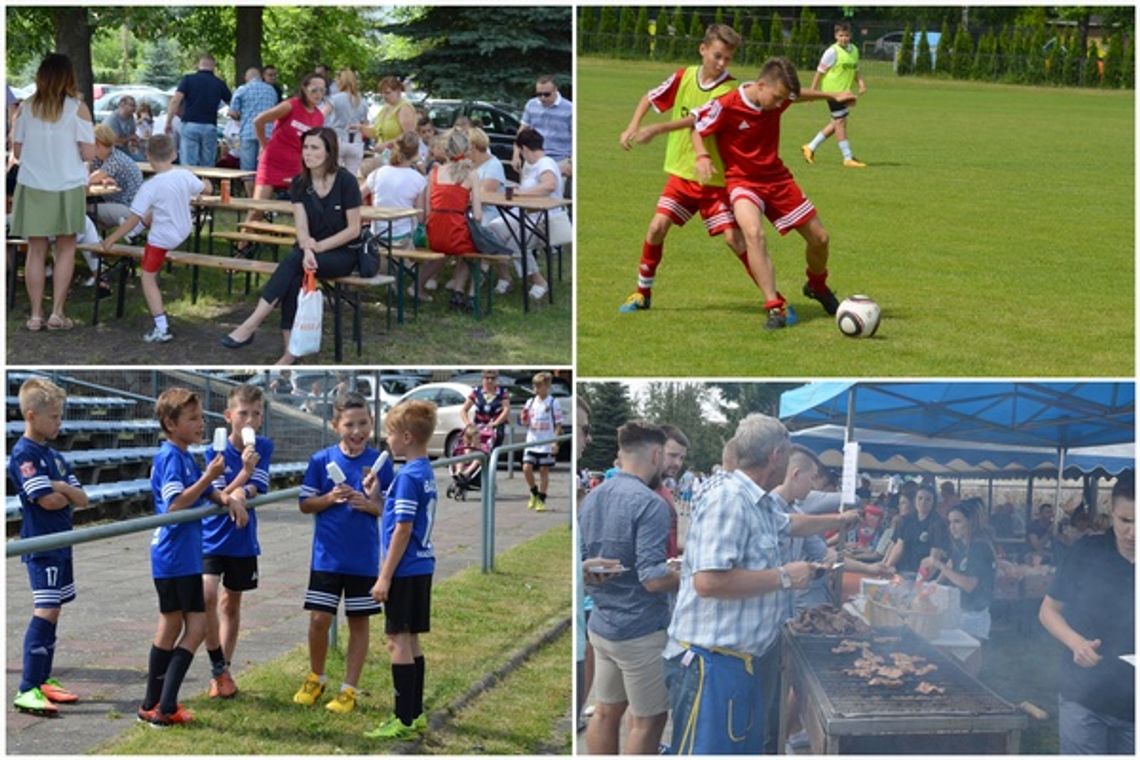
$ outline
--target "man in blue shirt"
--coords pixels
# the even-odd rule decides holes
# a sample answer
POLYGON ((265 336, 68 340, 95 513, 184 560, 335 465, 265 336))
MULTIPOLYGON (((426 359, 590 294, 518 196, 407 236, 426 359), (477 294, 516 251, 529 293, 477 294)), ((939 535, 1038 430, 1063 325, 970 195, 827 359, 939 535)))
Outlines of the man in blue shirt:
POLYGON ((592 491, 580 507, 579 539, 588 592, 595 603, 588 625, 588 636, 595 653, 594 691, 597 704, 585 736, 590 754, 618 754, 622 719, 628 707, 631 716, 625 749, 626 754, 655 754, 669 713, 662 657, 669 620, 668 593, 678 588, 678 574, 667 567, 666 544, 670 519, 667 504, 653 491, 660 485, 666 435, 660 427, 633 420, 617 430, 621 471, 592 491))
MULTIPOLYGON (((573 114, 572 103, 561 96, 553 76, 545 75, 536 80, 535 97, 529 100, 524 108, 519 132, 528 127, 532 128, 544 137, 544 152, 562 166, 566 166, 562 172, 566 175, 572 150, 572 124, 573 114)), ((522 163, 517 144, 512 159, 512 163, 517 171, 521 171, 522 163)))
POLYGON ((182 107, 181 147, 182 151, 181 160, 182 165, 210 167, 215 166, 217 158, 217 110, 221 102, 230 103, 231 92, 224 82, 214 74, 216 63, 212 55, 205 54, 199 60, 199 71, 183 77, 170 101, 168 109, 170 115, 163 130, 167 135, 172 133, 173 117, 182 107))
MULTIPOLYGON (((273 107, 279 100, 276 90, 269 84, 263 81, 261 74, 257 67, 250 67, 245 73, 245 83, 234 92, 230 105, 229 117, 240 120, 240 169, 247 171, 256 171, 260 146, 254 130, 254 120, 260 113, 273 107)), ((245 180, 247 195, 252 195, 253 178, 245 180)))

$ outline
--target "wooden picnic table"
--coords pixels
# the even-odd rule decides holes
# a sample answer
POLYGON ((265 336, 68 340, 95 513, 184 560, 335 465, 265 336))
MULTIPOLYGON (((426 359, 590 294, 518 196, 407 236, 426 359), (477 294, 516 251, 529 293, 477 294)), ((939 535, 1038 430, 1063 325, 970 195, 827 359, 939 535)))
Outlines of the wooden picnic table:
POLYGON ((119 186, 110 183, 110 185, 99 183, 89 184, 86 189, 86 194, 88 198, 103 198, 123 191, 119 186))
MULTIPOLYGON (((522 293, 524 312, 529 311, 529 300, 527 296, 527 237, 532 236, 538 239, 545 251, 548 278, 551 274, 552 258, 552 248, 549 238, 549 216, 551 211, 561 208, 571 209, 572 203, 571 199, 557 199, 546 196, 514 195, 511 199, 507 199, 505 193, 493 193, 480 195, 481 203, 499 208, 500 212, 514 219, 517 224, 507 226, 522 253, 521 262, 522 293)), ((548 300, 553 304, 553 282, 548 285, 548 300)), ((559 258, 558 276, 561 281, 561 258, 559 258)))
MULTIPOLYGON (((200 178, 215 180, 237 180, 254 179, 256 171, 218 167, 205 167, 176 165, 180 168, 184 168, 200 178)), ((155 173, 152 165, 148 162, 136 162, 143 174, 155 173)))

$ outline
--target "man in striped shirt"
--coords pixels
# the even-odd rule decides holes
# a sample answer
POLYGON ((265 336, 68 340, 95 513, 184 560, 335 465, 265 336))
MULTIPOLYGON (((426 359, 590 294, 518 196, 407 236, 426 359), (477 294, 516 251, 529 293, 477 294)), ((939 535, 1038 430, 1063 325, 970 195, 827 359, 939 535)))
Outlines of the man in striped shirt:
POLYGON ((727 448, 735 468, 713 476, 697 497, 682 566, 680 587, 668 634, 665 670, 673 723, 672 750, 679 754, 761 754, 764 734, 763 673, 762 661, 779 639, 781 626, 787 616, 787 592, 808 587, 814 568, 803 561, 781 562, 781 543, 796 535, 805 535, 826 529, 831 520, 784 513, 770 492, 784 481, 791 449, 787 429, 776 419, 755 413, 742 420, 727 448))

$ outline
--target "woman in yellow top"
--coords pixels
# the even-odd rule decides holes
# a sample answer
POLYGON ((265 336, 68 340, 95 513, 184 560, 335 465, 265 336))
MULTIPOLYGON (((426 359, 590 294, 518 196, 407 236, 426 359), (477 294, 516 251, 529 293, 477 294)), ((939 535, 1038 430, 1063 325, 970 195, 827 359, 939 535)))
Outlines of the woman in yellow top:
POLYGON ((377 150, 394 148, 395 142, 404 132, 416 132, 417 117, 414 107, 403 97, 404 85, 396 76, 386 76, 379 81, 378 88, 384 101, 384 105, 379 112, 370 131, 362 130, 368 137, 377 141, 377 150))

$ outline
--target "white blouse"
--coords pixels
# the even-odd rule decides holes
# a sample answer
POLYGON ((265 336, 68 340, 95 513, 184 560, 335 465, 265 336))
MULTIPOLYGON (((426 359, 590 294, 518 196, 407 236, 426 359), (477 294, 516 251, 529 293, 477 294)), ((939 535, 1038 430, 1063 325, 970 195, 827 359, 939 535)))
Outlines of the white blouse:
POLYGON ((46 122, 33 115, 30 99, 23 102, 19 109, 13 133, 13 142, 22 144, 17 182, 29 188, 45 191, 63 191, 86 185, 88 173, 80 152, 80 143, 94 144, 93 123, 78 117, 80 100, 69 97, 65 99, 60 118, 55 122, 46 122))

